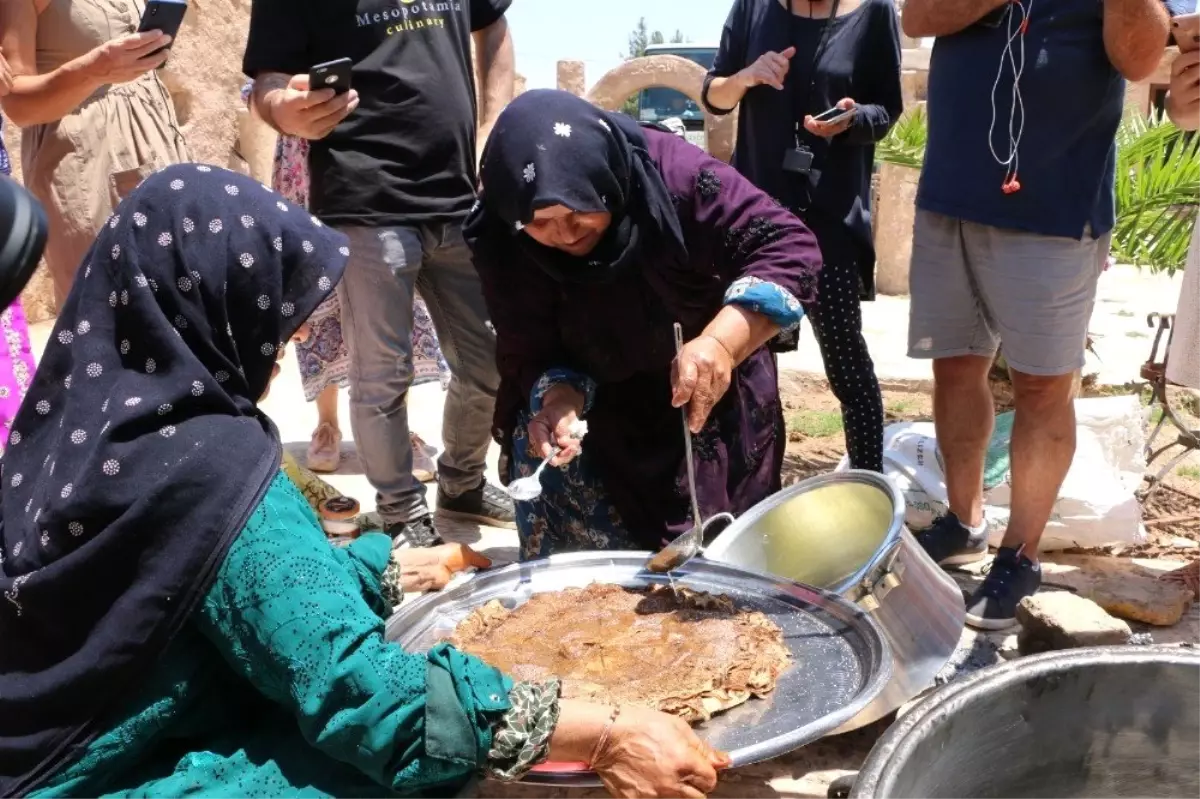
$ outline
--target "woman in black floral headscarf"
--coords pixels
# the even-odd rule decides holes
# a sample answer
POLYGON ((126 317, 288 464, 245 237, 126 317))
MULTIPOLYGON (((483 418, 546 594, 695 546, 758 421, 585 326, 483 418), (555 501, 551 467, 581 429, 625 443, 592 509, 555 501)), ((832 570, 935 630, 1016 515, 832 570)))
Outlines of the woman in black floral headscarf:
POLYGON ((715 783, 714 766, 724 762, 676 719, 632 709, 606 727, 611 709, 558 700, 558 683, 519 683, 443 644, 417 657, 384 640, 385 588, 443 586, 452 570, 488 562, 461 546, 390 558, 391 539, 381 533, 359 537, 348 549, 331 548, 308 504, 279 470, 281 447, 275 428, 257 406, 277 369, 277 354, 339 281, 348 253, 344 238, 262 185, 220 169, 182 164, 150 177, 116 210, 81 266, 26 400, 17 415, 0 473, 0 796, 137 795, 439 795, 456 791, 480 768, 511 779, 551 753, 559 760, 588 760, 615 791, 694 795, 715 783))

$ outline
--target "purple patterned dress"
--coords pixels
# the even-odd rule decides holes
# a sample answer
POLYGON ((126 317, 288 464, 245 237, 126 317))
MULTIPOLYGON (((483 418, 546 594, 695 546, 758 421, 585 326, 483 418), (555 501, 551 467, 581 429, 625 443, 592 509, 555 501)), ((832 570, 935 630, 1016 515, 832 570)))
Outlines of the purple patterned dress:
MULTIPOLYGON (((0 423, 3 433, 0 437, 0 455, 6 448, 13 420, 29 387, 35 367, 32 353, 28 328, 19 298, 0 313, 0 329, 4 337, 4 350, 0 362, 0 423)), ((8 154, 0 138, 0 174, 9 175, 11 170, 8 154)), ((0 120, 0 130, 3 124, 0 120)))

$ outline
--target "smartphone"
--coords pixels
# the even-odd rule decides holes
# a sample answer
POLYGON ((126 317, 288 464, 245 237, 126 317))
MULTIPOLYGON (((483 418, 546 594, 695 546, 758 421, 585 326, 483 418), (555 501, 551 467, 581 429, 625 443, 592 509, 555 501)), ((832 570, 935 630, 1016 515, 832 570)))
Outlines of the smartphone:
POLYGON ((1172 18, 1171 35, 1174 44, 1183 52, 1188 52, 1200 49, 1200 13, 1193 13, 1172 18))
POLYGON ((855 108, 843 109, 837 107, 833 107, 814 116, 814 121, 834 124, 839 123, 846 119, 852 118, 856 112, 855 108))
MULTIPOLYGON (((187 3, 183 0, 148 0, 142 15, 137 32, 160 31, 170 36, 173 43, 178 34, 187 9, 187 3)), ((150 55, 156 54, 170 47, 169 45, 150 55)))
POLYGON ((351 87, 351 74, 353 62, 349 57, 335 60, 315 65, 309 69, 309 85, 311 90, 330 88, 338 95, 348 92, 351 87))

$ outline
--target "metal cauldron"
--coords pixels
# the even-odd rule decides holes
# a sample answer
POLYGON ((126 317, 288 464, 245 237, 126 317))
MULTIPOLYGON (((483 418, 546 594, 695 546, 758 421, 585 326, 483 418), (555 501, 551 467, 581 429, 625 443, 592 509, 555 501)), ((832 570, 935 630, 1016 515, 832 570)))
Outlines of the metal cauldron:
POLYGON ((1103 647, 1047 653, 988 668, 939 689, 904 716, 876 743, 850 793, 851 797, 1200 797, 1200 653, 1173 648, 1103 647))
POLYGON ((778 576, 839 594, 871 612, 891 646, 894 659, 892 679, 880 696, 836 732, 853 730, 885 716, 932 685, 935 675, 947 662, 960 641, 966 614, 960 589, 919 546, 904 525, 905 506, 901 493, 887 477, 870 471, 850 470, 811 478, 785 489, 755 506, 714 539, 704 552, 704 558, 778 576))

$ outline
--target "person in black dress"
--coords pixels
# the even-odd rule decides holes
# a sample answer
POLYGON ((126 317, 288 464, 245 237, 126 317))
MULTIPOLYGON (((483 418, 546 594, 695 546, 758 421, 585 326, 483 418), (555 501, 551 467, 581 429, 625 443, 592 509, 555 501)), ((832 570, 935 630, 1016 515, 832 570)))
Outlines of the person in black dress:
POLYGON ((883 407, 878 381, 862 330, 860 299, 873 299, 875 255, 871 223, 870 189, 875 143, 884 137, 902 112, 899 30, 894 0, 736 0, 723 29, 719 50, 704 84, 702 98, 711 114, 727 114, 740 105, 734 167, 800 217, 816 235, 826 264, 819 277, 817 300, 805 307, 817 338, 830 384, 842 407, 846 443, 852 466, 882 472, 883 407), (853 112, 838 123, 821 122, 813 118, 834 106, 853 112))

